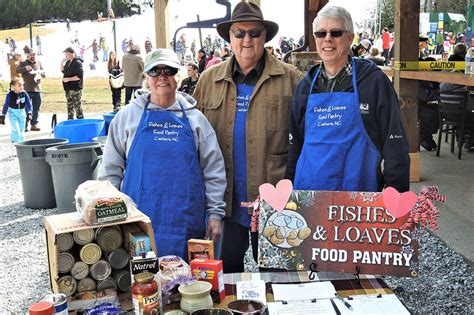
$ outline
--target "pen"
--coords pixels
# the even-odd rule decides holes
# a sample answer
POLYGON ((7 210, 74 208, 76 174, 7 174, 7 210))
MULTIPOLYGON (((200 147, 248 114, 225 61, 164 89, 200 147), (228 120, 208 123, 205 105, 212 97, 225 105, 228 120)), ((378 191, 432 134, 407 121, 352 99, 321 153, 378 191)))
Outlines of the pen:
POLYGON ((347 308, 352 311, 353 309, 351 305, 346 301, 337 293, 335 293, 335 297, 342 301, 347 308))

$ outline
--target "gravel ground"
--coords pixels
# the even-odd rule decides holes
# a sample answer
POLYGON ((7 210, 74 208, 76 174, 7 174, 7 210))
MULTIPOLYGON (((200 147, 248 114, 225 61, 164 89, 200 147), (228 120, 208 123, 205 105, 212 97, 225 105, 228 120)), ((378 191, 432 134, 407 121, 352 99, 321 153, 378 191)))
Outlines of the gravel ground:
MULTIPOLYGON (((28 209, 22 206, 23 201, 22 190, 19 168, 14 147, 10 144, 0 144, 0 185, 1 189, 0 198, 0 246, 1 250, 0 261, 0 313, 27 312, 29 305, 40 300, 50 292, 43 217, 54 214, 54 209, 44 210, 38 210, 28 209)), ((421 254, 420 275, 419 279, 385 277, 385 281, 396 293, 412 313, 423 313, 427 314, 440 313, 453 313, 472 314, 474 310, 473 304, 474 278, 473 271, 460 255, 451 250, 435 236, 427 235, 421 239, 420 250, 421 254)), ((249 271, 257 269, 248 255, 246 259, 249 271)))

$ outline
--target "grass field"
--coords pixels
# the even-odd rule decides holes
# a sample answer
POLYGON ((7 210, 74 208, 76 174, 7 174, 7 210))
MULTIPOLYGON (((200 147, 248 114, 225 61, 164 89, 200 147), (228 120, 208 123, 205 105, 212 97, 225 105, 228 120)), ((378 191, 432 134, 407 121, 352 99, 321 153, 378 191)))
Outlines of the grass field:
MULTIPOLYGON (((8 36, 12 37, 15 41, 21 41, 30 39, 29 31, 29 27, 25 27, 21 28, 4 30, 0 30, 0 40, 6 41, 5 40, 8 36)), ((32 32, 34 37, 38 34, 41 36, 43 36, 54 31, 54 30, 48 28, 43 26, 37 25, 33 25, 32 32)), ((33 38, 33 43, 35 42, 33 38)), ((21 48, 23 47, 18 47, 21 48)))
MULTIPOLYGON (((111 111, 113 110, 111 93, 108 80, 104 78, 87 78, 84 83, 83 96, 83 110, 86 112, 95 112, 93 113, 111 111)), ((61 78, 46 78, 42 80, 42 99, 41 112, 51 112, 56 113, 67 112, 65 94, 62 85, 61 78)), ((5 81, 2 82, 5 91, 1 93, 0 104, 3 105, 5 95, 8 90, 8 83, 5 81)), ((122 104, 124 101, 124 91, 122 91, 122 104)))

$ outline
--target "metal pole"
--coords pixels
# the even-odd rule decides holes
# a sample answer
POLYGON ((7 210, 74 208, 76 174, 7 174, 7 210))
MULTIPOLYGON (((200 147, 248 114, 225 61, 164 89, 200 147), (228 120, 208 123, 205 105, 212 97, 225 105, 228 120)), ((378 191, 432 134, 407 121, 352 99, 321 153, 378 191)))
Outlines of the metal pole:
POLYGON ((116 32, 116 23, 115 19, 112 21, 113 25, 113 32, 114 44, 114 48, 116 55, 117 53, 117 47, 116 32))
POLYGON ((33 48, 33 42, 32 27, 32 23, 29 24, 29 28, 30 44, 30 48, 33 48))
MULTIPOLYGON (((200 48, 204 47, 203 46, 202 39, 202 33, 201 28, 198 28, 199 36, 200 44, 200 48)), ((198 13, 197 18, 198 23, 200 22, 200 18, 198 13)))

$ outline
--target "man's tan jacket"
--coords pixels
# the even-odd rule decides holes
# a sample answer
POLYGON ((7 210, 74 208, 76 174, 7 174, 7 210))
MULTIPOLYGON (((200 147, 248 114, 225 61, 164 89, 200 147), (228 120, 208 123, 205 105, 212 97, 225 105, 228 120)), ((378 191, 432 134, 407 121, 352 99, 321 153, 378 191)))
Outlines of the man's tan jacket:
MULTIPOLYGON (((304 75, 293 66, 282 62, 265 51, 265 66, 252 94, 246 120, 246 151, 247 173, 247 201, 254 201, 259 193, 257 188, 264 183, 270 183, 274 185, 284 177, 289 143, 288 120, 294 90, 298 82, 304 75)), ((228 60, 210 68, 202 73, 193 96, 198 102, 198 107, 205 115, 215 130, 217 135, 219 144, 224 157, 226 169, 227 187, 224 199, 227 205, 226 216, 230 216, 232 209, 233 183, 233 134, 236 111, 236 99, 237 95, 236 86, 232 79, 232 73, 235 56, 228 60)))

